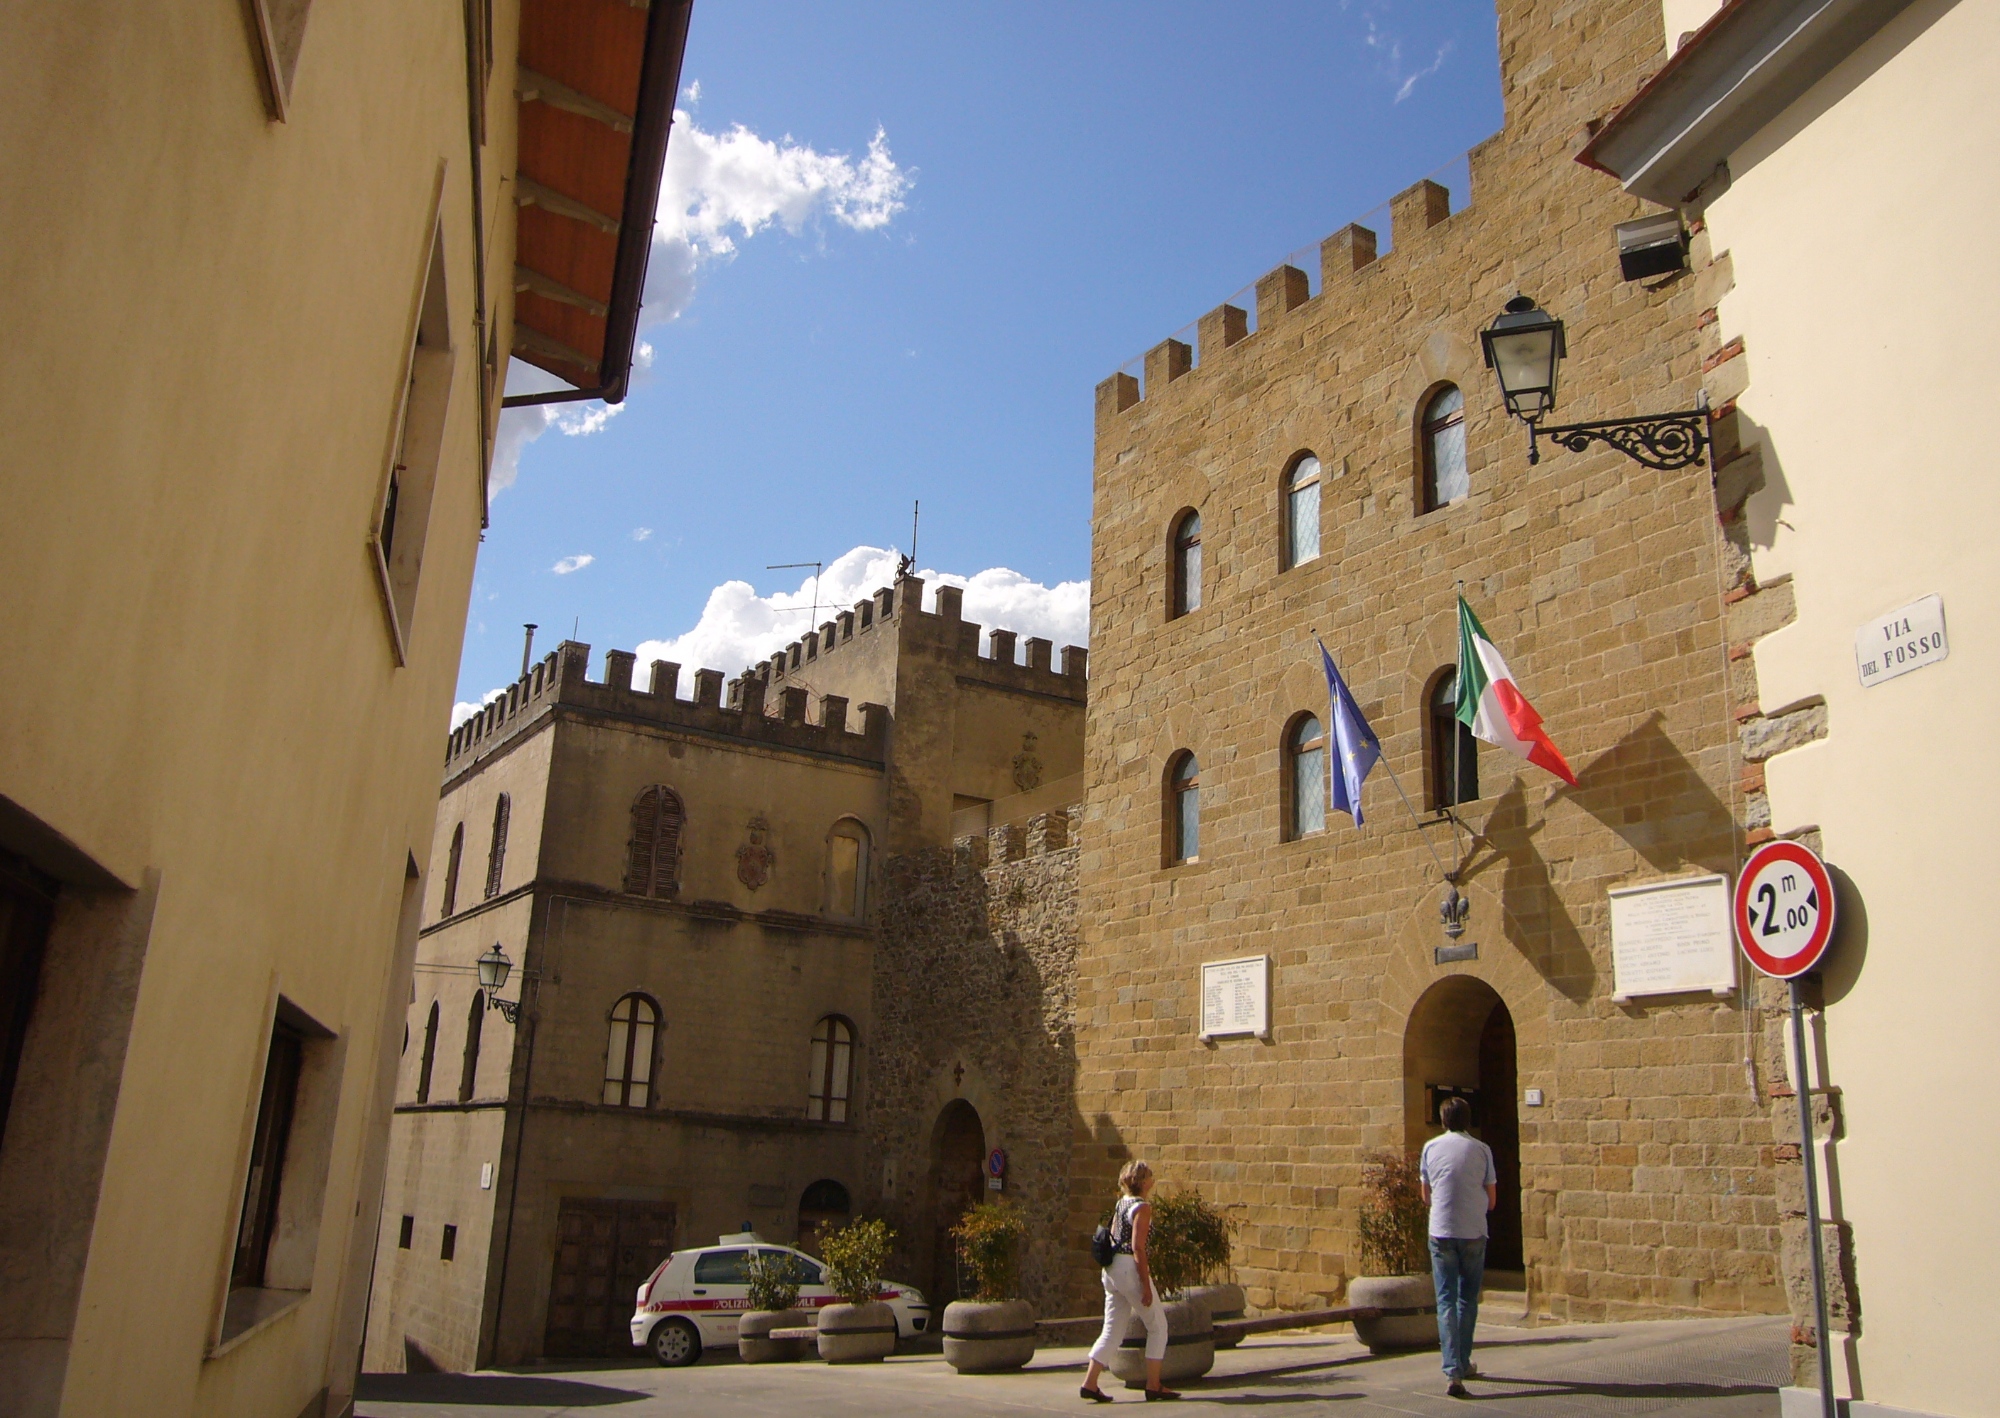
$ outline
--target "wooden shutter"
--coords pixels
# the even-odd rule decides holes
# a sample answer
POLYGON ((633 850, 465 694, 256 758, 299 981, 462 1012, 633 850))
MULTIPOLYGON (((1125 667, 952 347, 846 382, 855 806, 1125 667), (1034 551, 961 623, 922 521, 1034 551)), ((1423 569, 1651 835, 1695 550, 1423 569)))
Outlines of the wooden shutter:
POLYGON ((657 823, 650 894, 662 898, 674 896, 678 888, 678 863, 684 812, 680 799, 672 790, 663 787, 658 790, 656 819, 657 823))

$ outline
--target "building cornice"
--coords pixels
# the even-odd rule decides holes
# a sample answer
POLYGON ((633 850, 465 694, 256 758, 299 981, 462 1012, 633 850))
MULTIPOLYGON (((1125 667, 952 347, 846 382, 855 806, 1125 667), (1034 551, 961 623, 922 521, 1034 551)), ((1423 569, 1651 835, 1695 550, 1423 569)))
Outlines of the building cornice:
POLYGON ((1628 192, 1668 207, 1693 204, 1730 156, 1905 8, 1910 0, 1729 0, 1587 143, 1575 160, 1618 178, 1628 192))

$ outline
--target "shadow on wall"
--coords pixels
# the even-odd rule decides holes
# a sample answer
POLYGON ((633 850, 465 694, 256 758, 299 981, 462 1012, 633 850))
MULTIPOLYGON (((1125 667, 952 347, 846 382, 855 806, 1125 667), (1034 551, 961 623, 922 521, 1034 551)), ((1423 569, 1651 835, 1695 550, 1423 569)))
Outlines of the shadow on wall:
POLYGON ((1538 851, 1532 838, 1546 826, 1545 820, 1529 824, 1524 783, 1518 776, 1493 809, 1467 862, 1460 868, 1464 880, 1471 882, 1497 863, 1505 864, 1499 892, 1505 917, 1505 934, 1542 977, 1572 1001, 1583 1002, 1595 992, 1597 969, 1587 946, 1555 887, 1550 867, 1538 851))
POLYGON ((1663 730, 1664 715, 1656 710, 1603 754, 1587 763, 1578 774, 1578 787, 1559 791, 1617 834, 1655 870, 1666 874, 1689 864, 1726 874, 1735 867, 1735 823, 1730 811, 1663 730), (1686 851, 1690 844, 1702 844, 1695 852, 1686 851))

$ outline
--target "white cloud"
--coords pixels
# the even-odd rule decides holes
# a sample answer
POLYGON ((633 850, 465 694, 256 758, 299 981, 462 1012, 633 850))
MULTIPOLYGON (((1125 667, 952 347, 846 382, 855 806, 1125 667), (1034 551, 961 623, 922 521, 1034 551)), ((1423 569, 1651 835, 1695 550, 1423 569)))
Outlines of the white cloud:
MULTIPOLYGON (((902 210, 915 173, 896 164, 879 126, 862 158, 818 150, 786 136, 773 142, 738 124, 723 132, 704 131, 687 111, 677 111, 666 158, 640 318, 642 328, 676 320, 692 301, 699 269, 708 262, 731 259, 742 242, 775 225, 795 235, 822 218, 860 232, 883 228, 902 210)), ((593 403, 510 408, 501 415, 489 488, 495 495, 516 481, 522 450, 553 427, 567 436, 587 436, 601 430, 622 407, 593 403)), ((507 393, 554 392, 566 386, 559 379, 521 361, 509 361, 507 393)), ((635 372, 644 373, 652 363, 654 348, 642 340, 635 353, 635 372)), ((685 93, 690 105, 699 101, 700 85, 694 82, 685 93)))
POLYGON ((648 527, 636 527, 632 533, 632 539, 636 542, 643 542, 651 538, 653 534, 653 529, 648 527))
POLYGON ((589 553, 562 557, 551 569, 555 575, 568 575, 593 564, 595 557, 589 553))
POLYGON ((451 730, 455 730, 468 720, 506 692, 504 688, 496 688, 485 693, 478 702, 460 701, 454 704, 450 721, 451 730))
POLYGON ((1399 104, 1406 99, 1421 80, 1437 72, 1442 66, 1451 49, 1451 44, 1448 40, 1437 52, 1433 62, 1425 68, 1413 73, 1403 80, 1392 102, 1399 104))
MULTIPOLYGON (((749 583, 734 579, 713 589, 695 626, 679 635, 642 642, 635 650, 640 665, 660 658, 688 668, 716 668, 732 676, 893 582, 898 558, 894 549, 858 546, 827 565, 817 582, 808 574, 796 588, 760 596, 749 583)), ((1088 643, 1089 582, 1072 580, 1050 587, 1004 568, 993 568, 969 575, 922 569, 927 601, 940 584, 964 588, 964 617, 984 626, 1049 638, 1058 645, 1088 643)))

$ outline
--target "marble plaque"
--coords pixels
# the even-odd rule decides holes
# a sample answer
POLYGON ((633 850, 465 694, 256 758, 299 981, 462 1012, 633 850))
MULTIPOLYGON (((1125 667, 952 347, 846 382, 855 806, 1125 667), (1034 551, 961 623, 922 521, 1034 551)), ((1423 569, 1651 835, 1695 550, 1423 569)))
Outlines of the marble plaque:
POLYGON ((1622 1001, 1639 996, 1700 991, 1722 996, 1731 993, 1736 986, 1736 966, 1730 918, 1729 880, 1723 875, 1679 878, 1609 891, 1614 970, 1614 1000, 1622 1001))
POLYGON ((1270 956, 1262 955, 1205 963, 1201 967, 1201 1039, 1237 1036, 1268 1036, 1270 1029, 1270 956))

